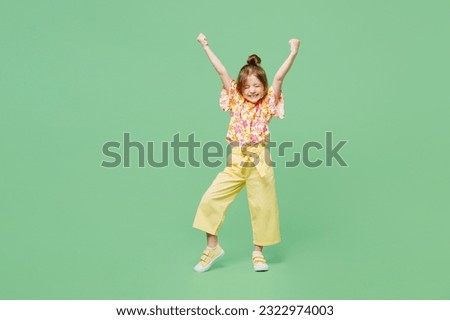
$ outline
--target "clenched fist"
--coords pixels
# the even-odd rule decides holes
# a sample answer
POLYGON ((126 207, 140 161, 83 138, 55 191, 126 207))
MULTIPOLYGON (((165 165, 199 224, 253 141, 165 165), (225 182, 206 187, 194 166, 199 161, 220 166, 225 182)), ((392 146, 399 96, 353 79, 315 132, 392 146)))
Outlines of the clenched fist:
POLYGON ((197 40, 202 46, 203 47, 207 46, 208 44, 206 36, 202 33, 200 33, 197 38, 197 40))
POLYGON ((297 54, 298 50, 299 50, 300 42, 298 39, 291 39, 289 40, 290 48, 291 52, 295 54, 297 54))

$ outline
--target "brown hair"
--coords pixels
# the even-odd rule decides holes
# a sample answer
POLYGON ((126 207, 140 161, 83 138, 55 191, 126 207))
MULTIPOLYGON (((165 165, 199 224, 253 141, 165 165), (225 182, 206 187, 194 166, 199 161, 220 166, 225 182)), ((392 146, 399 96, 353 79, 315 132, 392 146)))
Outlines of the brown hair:
POLYGON ((268 83, 266 74, 264 70, 260 65, 261 61, 260 57, 255 54, 251 54, 247 60, 247 64, 242 67, 239 73, 237 81, 237 91, 242 94, 242 89, 248 76, 253 75, 257 77, 259 81, 263 83, 266 93, 268 88, 268 83))

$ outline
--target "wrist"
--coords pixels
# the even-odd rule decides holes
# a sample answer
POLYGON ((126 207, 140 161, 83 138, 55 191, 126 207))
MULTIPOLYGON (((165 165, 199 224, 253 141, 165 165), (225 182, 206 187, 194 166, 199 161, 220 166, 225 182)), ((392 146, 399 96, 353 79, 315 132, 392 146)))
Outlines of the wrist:
POLYGON ((291 52, 290 55, 291 58, 296 58, 296 57, 298 53, 298 51, 296 52, 291 52))

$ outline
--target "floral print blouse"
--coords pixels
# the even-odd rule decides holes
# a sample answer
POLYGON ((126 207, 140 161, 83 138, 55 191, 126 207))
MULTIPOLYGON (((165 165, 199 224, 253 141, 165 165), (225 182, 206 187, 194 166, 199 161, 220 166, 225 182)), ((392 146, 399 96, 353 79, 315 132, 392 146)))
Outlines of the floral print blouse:
POLYGON ((255 144, 268 142, 269 136, 268 124, 273 116, 284 119, 284 99, 281 93, 277 106, 275 103, 275 95, 272 87, 269 88, 265 97, 260 100, 255 104, 245 99, 237 90, 237 84, 235 80, 232 80, 230 88, 228 92, 223 86, 220 97, 220 106, 223 111, 230 111, 231 118, 229 124, 226 138, 228 142, 237 142, 241 145, 255 144))

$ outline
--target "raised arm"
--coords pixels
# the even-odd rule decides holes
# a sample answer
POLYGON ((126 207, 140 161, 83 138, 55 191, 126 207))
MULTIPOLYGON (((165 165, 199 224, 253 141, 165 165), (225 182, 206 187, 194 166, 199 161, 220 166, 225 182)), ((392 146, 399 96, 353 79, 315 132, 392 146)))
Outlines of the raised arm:
POLYGON ((281 66, 275 75, 272 85, 274 92, 275 97, 275 101, 277 104, 281 94, 282 88, 282 83, 285 76, 289 70, 293 63, 297 55, 299 48, 301 42, 297 39, 290 39, 289 42, 291 51, 289 56, 281 66))
POLYGON ((229 90, 231 81, 232 80, 222 63, 212 51, 208 45, 208 42, 206 37, 201 32, 197 38, 197 41, 201 44, 210 61, 218 73, 220 77, 224 87, 227 91, 229 90))

